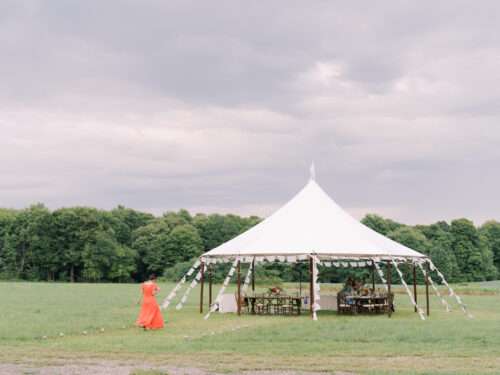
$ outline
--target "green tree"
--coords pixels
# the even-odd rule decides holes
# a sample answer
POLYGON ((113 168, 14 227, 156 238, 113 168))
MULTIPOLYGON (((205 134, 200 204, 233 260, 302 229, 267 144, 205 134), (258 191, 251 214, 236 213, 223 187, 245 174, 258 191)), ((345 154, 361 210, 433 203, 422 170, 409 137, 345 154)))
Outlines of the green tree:
POLYGON ((386 235, 390 232, 392 232, 403 226, 403 224, 398 223, 392 220, 383 218, 384 217, 374 214, 368 214, 360 221, 365 225, 381 234, 386 235))
POLYGON ((119 243, 131 247, 133 239, 132 236, 133 231, 148 224, 154 220, 154 216, 152 214, 136 211, 132 209, 119 206, 111 211, 110 223, 115 233, 116 238, 119 243))
POLYGON ((464 219, 452 220, 450 232, 453 236, 453 250, 457 260, 458 265, 460 269, 462 279, 468 281, 481 281, 487 279, 491 271, 491 264, 494 258, 490 256, 491 250, 486 246, 486 242, 481 240, 478 231, 470 220, 464 219))
POLYGON ((415 228, 425 235, 430 242, 430 250, 429 254, 433 262, 436 266, 446 277, 448 281, 458 281, 461 277, 461 273, 457 263, 457 260, 453 251, 453 243, 454 241, 452 233, 450 231, 450 225, 443 221, 442 221, 429 225, 417 225, 415 228))
POLYGON ((497 273, 500 273, 500 222, 492 220, 488 221, 481 226, 479 230, 481 234, 487 242, 488 245, 492 253, 493 257, 493 262, 497 269, 497 273))

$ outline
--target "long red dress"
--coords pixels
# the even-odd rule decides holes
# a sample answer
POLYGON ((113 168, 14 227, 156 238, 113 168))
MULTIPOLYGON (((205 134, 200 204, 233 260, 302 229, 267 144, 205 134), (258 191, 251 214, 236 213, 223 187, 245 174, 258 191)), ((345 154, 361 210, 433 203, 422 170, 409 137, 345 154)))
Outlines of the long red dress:
POLYGON ((159 329, 164 327, 164 323, 158 303, 157 303, 154 295, 160 288, 153 282, 147 282, 143 283, 141 287, 143 295, 143 299, 141 309, 138 317, 136 323, 138 326, 143 327, 147 329, 159 329))

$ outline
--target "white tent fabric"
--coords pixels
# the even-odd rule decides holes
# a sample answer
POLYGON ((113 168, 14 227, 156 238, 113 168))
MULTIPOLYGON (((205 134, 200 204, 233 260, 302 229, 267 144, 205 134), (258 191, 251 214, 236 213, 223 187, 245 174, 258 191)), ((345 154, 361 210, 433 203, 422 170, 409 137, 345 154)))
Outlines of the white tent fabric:
POLYGON ((426 258, 426 256, 392 240, 374 231, 353 218, 334 202, 316 182, 312 176, 306 186, 290 201, 269 217, 257 225, 233 239, 202 255, 202 259, 219 258, 233 259, 237 256, 265 256, 302 255, 306 254, 315 255, 321 258, 336 257, 355 258, 360 259, 377 257, 381 259, 404 258, 426 258))

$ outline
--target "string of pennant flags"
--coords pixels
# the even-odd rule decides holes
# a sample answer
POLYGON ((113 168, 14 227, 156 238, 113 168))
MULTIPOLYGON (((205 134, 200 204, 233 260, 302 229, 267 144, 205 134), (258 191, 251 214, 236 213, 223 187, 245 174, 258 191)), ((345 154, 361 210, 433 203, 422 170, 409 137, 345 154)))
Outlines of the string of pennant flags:
POLYGON ((240 260, 237 256, 235 260, 234 260, 229 272, 225 279, 223 284, 221 288, 218 293, 214 303, 210 306, 209 312, 205 315, 204 319, 207 320, 210 316, 218 307, 220 303, 221 298, 231 279, 235 271, 237 265, 240 260))
POLYGON ((312 307, 313 315, 313 320, 317 321, 317 313, 321 308, 320 304, 319 302, 321 297, 320 294, 320 284, 318 280, 319 274, 318 268, 318 264, 319 262, 317 258, 313 256, 312 258, 313 262, 312 274, 313 278, 313 283, 314 297, 313 301, 310 302, 313 303, 312 307))
POLYGON ((429 260, 429 265, 431 270, 436 271, 437 274, 440 278, 442 283, 448 288, 450 297, 455 297, 455 299, 465 315, 470 318, 474 318, 473 317, 468 311, 466 306, 461 299, 454 291, 449 285, 445 279, 443 274, 437 269, 431 260, 429 260))
POLYGON ((419 315, 422 320, 425 320, 425 316, 423 311, 422 310, 418 305, 405 280, 404 279, 403 275, 399 268, 397 264, 394 260, 390 260, 394 266, 407 293, 409 297, 411 302, 417 310, 417 311, 419 315))
POLYGON ((244 284, 242 288, 242 292, 245 294, 249 286, 251 279, 253 270, 252 268, 254 267, 250 266, 248 269, 244 282, 244 284))
POLYGON ((445 308, 447 312, 451 312, 451 308, 448 303, 443 297, 439 291, 430 275, 427 272, 424 268, 421 262, 417 263, 421 271, 424 275, 429 281, 435 293, 438 297, 445 308))
POLYGON ((188 277, 192 275, 199 266, 200 266, 201 262, 200 260, 197 260, 193 265, 174 288, 163 302, 161 306, 162 309, 167 309, 171 302, 175 297, 177 293, 182 287, 182 286, 186 281, 188 277))
POLYGON ((385 289, 388 290, 387 282, 384 276, 383 272, 380 267, 378 262, 376 261, 374 261, 375 268, 380 278, 383 283, 385 289))

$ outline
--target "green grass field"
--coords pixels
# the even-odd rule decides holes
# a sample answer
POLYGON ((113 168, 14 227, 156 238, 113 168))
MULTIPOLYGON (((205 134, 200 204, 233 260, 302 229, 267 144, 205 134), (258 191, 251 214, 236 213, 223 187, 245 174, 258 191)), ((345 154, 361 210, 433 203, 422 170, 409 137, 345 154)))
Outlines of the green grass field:
MULTIPOLYGON (((500 373, 500 282, 456 285, 475 318, 467 319, 453 302, 453 312, 446 313, 436 297, 431 298, 431 317, 423 323, 414 312, 407 297, 400 289, 396 295, 397 312, 390 319, 386 316, 341 316, 328 312, 321 312, 316 323, 309 316, 291 317, 236 316, 232 314, 215 314, 206 322, 197 310, 198 290, 194 289, 186 308, 177 312, 174 305, 165 313, 166 329, 154 332, 145 332, 133 326, 138 310, 139 285, 125 284, 69 284, 12 282, 0 284, 1 307, 0 314, 0 362, 18 362, 29 361, 42 364, 62 360, 136 360, 160 365, 166 363, 177 366, 187 366, 221 372, 237 372, 247 370, 269 370, 288 369, 333 373, 337 371, 367 374, 434 374, 500 373)), ((159 300, 167 294, 172 285, 163 284, 159 300)), ((328 286, 322 284, 322 293, 328 293, 328 286)))

